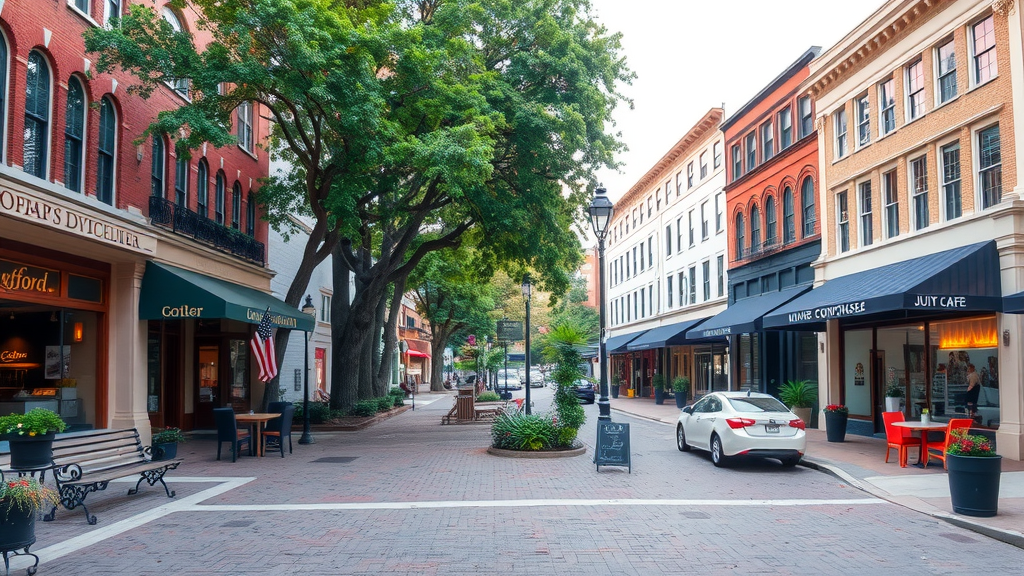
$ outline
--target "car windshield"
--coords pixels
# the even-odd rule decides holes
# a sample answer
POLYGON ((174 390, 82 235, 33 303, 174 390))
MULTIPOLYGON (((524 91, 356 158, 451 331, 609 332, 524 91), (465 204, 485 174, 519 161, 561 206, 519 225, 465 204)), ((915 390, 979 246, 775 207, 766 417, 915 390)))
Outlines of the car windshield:
POLYGON ((730 398, 729 401, 734 410, 738 412, 788 412, 789 410, 778 400, 772 397, 746 397, 744 398, 730 398))

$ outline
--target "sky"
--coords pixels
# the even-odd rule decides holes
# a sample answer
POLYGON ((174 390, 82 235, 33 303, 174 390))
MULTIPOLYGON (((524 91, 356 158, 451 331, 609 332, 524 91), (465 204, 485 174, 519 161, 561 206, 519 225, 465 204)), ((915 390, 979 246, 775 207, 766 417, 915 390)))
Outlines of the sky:
POLYGON ((634 110, 620 104, 614 113, 615 127, 630 150, 620 155, 621 173, 603 169, 598 175, 613 202, 624 194, 711 108, 723 105, 727 119, 813 45, 827 50, 884 3, 878 0, 591 0, 596 19, 612 31, 621 32, 624 55, 637 78, 622 91, 634 101, 634 110))

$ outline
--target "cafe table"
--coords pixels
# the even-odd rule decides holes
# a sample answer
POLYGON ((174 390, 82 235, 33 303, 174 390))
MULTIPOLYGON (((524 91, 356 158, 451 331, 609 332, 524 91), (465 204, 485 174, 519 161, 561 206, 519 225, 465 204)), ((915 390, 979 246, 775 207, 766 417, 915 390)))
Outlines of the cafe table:
POLYGON ((277 413, 242 413, 235 415, 236 421, 240 423, 245 423, 250 425, 254 431, 254 438, 256 443, 255 452, 258 457, 264 457, 264 448, 262 440, 262 432, 267 422, 282 415, 277 413))
POLYGON ((945 431, 947 428, 947 423, 941 422, 935 422, 923 423, 919 420, 910 420, 912 421, 895 422, 891 424, 894 426, 909 429, 921 433, 922 443, 917 464, 925 468, 928 464, 928 432, 937 431, 945 431))

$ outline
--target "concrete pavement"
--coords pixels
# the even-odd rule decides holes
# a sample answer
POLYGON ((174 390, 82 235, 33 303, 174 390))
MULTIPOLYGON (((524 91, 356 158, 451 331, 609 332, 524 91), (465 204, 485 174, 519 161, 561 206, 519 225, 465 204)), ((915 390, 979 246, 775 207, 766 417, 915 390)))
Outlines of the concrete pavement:
MULTIPOLYGON (((991 518, 977 518, 955 514, 952 510, 946 473, 940 463, 923 468, 913 464, 901 469, 893 450, 889 463, 885 463, 886 440, 879 438, 847 434, 844 443, 829 443, 823 430, 807 429, 808 446, 802 465, 827 472, 872 495, 1020 547, 1024 547, 1024 462, 1003 459, 998 514, 991 518)), ((651 398, 620 398, 609 400, 613 413, 619 412, 674 426, 680 413, 672 400, 657 406, 651 398)), ((916 462, 917 450, 911 449, 909 461, 916 462)))

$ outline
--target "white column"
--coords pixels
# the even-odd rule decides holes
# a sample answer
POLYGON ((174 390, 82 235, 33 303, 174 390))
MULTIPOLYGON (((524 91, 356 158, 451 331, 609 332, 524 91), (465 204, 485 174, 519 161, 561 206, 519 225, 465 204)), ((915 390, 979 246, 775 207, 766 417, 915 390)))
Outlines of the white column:
POLYGON ((143 274, 145 270, 145 261, 113 264, 110 290, 108 366, 108 422, 96 424, 118 429, 137 428, 143 438, 143 443, 149 444, 150 426, 147 409, 146 362, 146 341, 147 331, 146 322, 139 319, 139 301, 143 274))

